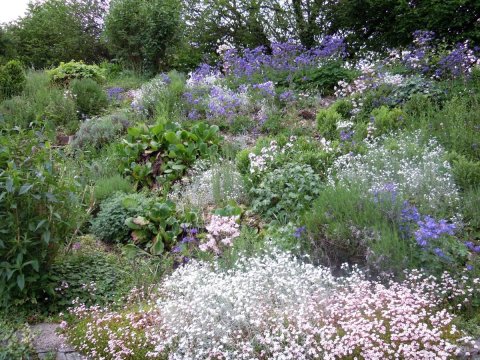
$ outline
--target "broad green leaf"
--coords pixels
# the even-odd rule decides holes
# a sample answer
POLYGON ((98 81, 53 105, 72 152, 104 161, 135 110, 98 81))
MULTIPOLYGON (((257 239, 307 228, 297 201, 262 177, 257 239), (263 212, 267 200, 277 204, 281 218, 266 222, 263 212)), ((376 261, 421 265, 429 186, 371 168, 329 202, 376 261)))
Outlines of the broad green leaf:
POLYGON ((17 280, 17 284, 21 291, 22 289, 23 291, 25 284, 25 278, 23 274, 18 274, 16 280, 17 280))
POLYGON ((26 184, 22 185, 19 191, 19 195, 22 195, 29 191, 33 186, 32 184, 26 184))

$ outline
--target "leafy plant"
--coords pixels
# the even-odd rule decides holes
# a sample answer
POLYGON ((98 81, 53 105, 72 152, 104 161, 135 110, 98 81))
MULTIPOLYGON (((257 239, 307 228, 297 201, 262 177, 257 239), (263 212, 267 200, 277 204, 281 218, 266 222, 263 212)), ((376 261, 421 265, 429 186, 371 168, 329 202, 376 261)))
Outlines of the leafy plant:
POLYGON ((59 257, 53 263, 48 275, 51 287, 55 289, 55 293, 46 302, 49 311, 53 313, 65 310, 72 305, 72 301, 77 301, 88 306, 107 304, 119 299, 123 295, 127 293, 130 281, 132 277, 119 256, 113 253, 109 253, 96 246, 95 249, 85 251, 82 249, 83 243, 78 243, 79 249, 59 257))
POLYGON ((335 138, 337 127, 337 123, 342 120, 342 115, 336 111, 333 106, 326 109, 322 109, 318 110, 317 115, 317 123, 319 132, 327 139, 331 139, 335 138))
POLYGON ((125 113, 115 113, 113 114, 104 116, 97 118, 90 119, 82 123, 71 145, 75 149, 85 149, 90 148, 99 149, 111 142, 118 136, 126 131, 130 123, 125 113))
POLYGON ((371 112, 371 120, 375 129, 375 135, 378 136, 388 132, 396 130, 401 127, 404 123, 404 113, 400 108, 396 107, 391 109, 386 106, 382 106, 375 109, 371 112))
POLYGON ((151 186, 155 184, 164 185, 181 177, 185 171, 197 158, 208 157, 217 152, 218 148, 219 138, 217 134, 219 130, 217 126, 210 126, 204 123, 196 123, 189 131, 182 128, 179 124, 171 122, 160 122, 153 126, 142 125, 128 129, 128 135, 120 148, 123 159, 123 172, 132 178, 138 187, 151 186))
POLYGON ((8 98, 21 94, 25 87, 26 83, 26 77, 25 72, 22 65, 18 60, 12 60, 8 62, 3 66, 0 66, 0 100, 8 98))
POLYGON ((99 212, 95 218, 91 222, 91 231, 98 239, 108 243, 124 243, 129 241, 130 237, 130 229, 125 223, 128 218, 134 216, 139 216, 145 214, 147 207, 153 200, 142 194, 131 194, 117 193, 112 196, 101 203, 99 212))
POLYGON ((80 61, 71 61, 67 63, 61 62, 59 66, 53 69, 48 71, 48 73, 52 82, 63 85, 68 85, 72 80, 77 79, 91 79, 97 82, 104 82, 104 77, 102 69, 96 65, 88 65, 80 61))
POLYGON ((329 62, 318 67, 310 69, 305 73, 301 72, 295 74, 293 81, 295 87, 302 90, 316 90, 325 95, 329 95, 334 92, 334 88, 338 83, 339 81, 344 80, 348 82, 354 78, 355 72, 351 70, 344 68, 342 62, 338 62, 329 62))
POLYGON ((0 216, 3 220, 0 225, 0 294, 3 305, 14 299, 33 300, 44 292, 46 271, 51 263, 60 244, 67 238, 83 219, 82 211, 76 195, 77 189, 69 178, 61 177, 58 165, 60 159, 40 132, 17 130, 3 130, 0 137, 0 216))
POLYGON ((129 181, 122 176, 118 174, 107 177, 103 177, 99 179, 95 182, 94 191, 94 195, 95 201, 100 202, 106 199, 112 195, 116 192, 131 193, 134 191, 133 186, 129 181))
POLYGON ((83 115, 86 116, 98 115, 108 104, 107 95, 101 86, 95 81, 90 78, 84 78, 82 79, 75 79, 71 82, 70 87, 72 93, 76 103, 78 111, 83 115))
POLYGON ((252 198, 252 210, 263 215, 268 219, 274 219, 283 216, 294 219, 307 209, 310 204, 319 194, 320 178, 309 165, 305 165, 293 163, 287 163, 287 164, 266 174, 266 175, 259 185, 250 190, 252 198))
POLYGON ((181 219, 175 211, 175 204, 169 200, 164 202, 152 202, 144 210, 143 216, 137 216, 126 219, 125 223, 132 231, 131 235, 134 243, 149 251, 153 255, 160 255, 171 250, 176 242, 177 236, 181 234, 186 227, 196 223, 196 217, 194 213, 185 213, 181 219))

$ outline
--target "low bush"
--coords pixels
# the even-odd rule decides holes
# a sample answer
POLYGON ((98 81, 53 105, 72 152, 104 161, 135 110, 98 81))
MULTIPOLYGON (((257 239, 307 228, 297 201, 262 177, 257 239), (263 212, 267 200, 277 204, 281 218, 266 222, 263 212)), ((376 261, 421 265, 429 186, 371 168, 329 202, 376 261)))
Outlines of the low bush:
POLYGON ((70 135, 76 132, 80 124, 78 116, 76 103, 72 96, 66 92, 55 91, 51 93, 51 99, 40 114, 40 124, 44 124, 49 127, 54 128, 58 131, 63 131, 70 135))
POLYGON ((48 74, 52 82, 62 85, 68 85, 71 80, 78 79, 91 79, 97 82, 103 82, 104 80, 103 70, 96 65, 88 65, 81 62, 71 61, 67 63, 61 62, 58 67, 48 71, 48 74))
POLYGON ((330 107, 330 108, 318 110, 317 115, 317 123, 318 129, 322 136, 328 139, 335 139, 337 134, 337 123, 342 120, 342 115, 336 111, 334 107, 330 107))
POLYGON ((330 95, 334 93, 335 88, 339 81, 351 81, 355 75, 355 71, 350 70, 343 67, 343 62, 327 62, 321 66, 309 69, 305 72, 301 72, 294 75, 293 82, 295 88, 303 90, 315 90, 319 92, 323 95, 330 95))
POLYGON ((133 186, 129 181, 122 176, 118 174, 107 177, 102 177, 95 181, 94 190, 94 198, 96 202, 101 202, 106 199, 112 195, 116 192, 131 193, 134 191, 133 186))
POLYGON ((415 250, 414 243, 401 238, 399 227, 400 223, 400 207, 396 199, 389 194, 375 202, 373 198, 365 196, 362 190, 354 186, 348 188, 340 186, 333 187, 328 186, 323 188, 318 197, 313 203, 311 210, 304 215, 301 222, 305 227, 305 235, 300 237, 314 260, 328 266, 340 267, 343 263, 358 264, 367 267, 374 271, 393 271, 398 274, 405 268, 412 265, 412 254, 415 250))
POLYGON ((82 116, 87 117, 98 115, 102 112, 103 109, 107 107, 108 103, 107 95, 101 86, 93 80, 89 78, 83 79, 75 79, 70 84, 70 88, 78 110, 82 116))
POLYGON ((102 202, 100 205, 100 210, 96 216, 91 221, 91 231, 98 239, 107 243, 126 243, 131 239, 130 234, 130 228, 126 225, 126 220, 131 217, 139 216, 145 214, 146 209, 153 200, 141 193, 137 194, 132 194, 116 193, 102 202))
POLYGON ((86 149, 90 148, 98 150, 115 140, 120 134, 125 133, 130 123, 130 122, 126 114, 121 112, 96 118, 88 119, 82 123, 71 144, 73 149, 86 149))
POLYGON ((0 101, 11 97, 16 96, 21 94, 25 88, 26 82, 26 75, 22 65, 19 61, 11 60, 1 67, 0 65, 0 101))
POLYGON ((47 300, 42 299, 50 313, 57 313, 65 310, 77 302, 87 306, 102 305, 114 302, 128 293, 130 283, 133 275, 126 268, 125 261, 117 254, 107 252, 97 245, 94 249, 83 249, 84 242, 75 242, 71 251, 56 258, 48 274, 48 278, 54 291, 47 300))
POLYGON ((320 193, 320 178, 309 165, 305 165, 293 163, 287 163, 282 167, 267 173, 261 182, 250 190, 250 194, 252 198, 251 206, 253 211, 266 217, 271 220, 284 217, 290 219, 294 219, 307 209, 311 203, 320 193))

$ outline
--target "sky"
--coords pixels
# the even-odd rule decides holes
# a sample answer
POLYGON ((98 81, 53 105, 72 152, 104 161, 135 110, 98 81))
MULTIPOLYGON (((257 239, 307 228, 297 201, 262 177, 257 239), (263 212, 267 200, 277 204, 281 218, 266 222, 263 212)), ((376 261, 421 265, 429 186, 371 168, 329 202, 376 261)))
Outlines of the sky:
POLYGON ((9 22, 16 19, 20 16, 23 16, 28 4, 29 0, 0 0, 0 23, 4 23, 9 22))

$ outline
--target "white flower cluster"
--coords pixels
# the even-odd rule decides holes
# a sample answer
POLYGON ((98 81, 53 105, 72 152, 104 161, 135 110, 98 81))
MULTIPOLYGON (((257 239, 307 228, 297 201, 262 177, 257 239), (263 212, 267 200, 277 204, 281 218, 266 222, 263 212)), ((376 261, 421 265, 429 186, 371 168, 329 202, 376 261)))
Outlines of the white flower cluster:
POLYGON ((430 289, 435 288, 431 280, 423 278, 419 275, 404 283, 385 285, 365 280, 359 271, 346 278, 334 278, 328 269, 298 262, 287 254, 274 251, 273 256, 247 259, 241 259, 236 268, 227 272, 222 272, 204 264, 194 263, 178 270, 166 280, 161 290, 164 297, 156 303, 163 319, 156 333, 151 333, 149 339, 157 346, 149 354, 153 359, 168 351, 170 359, 207 359, 212 358, 233 359, 337 359, 352 356, 368 359, 416 359, 423 358, 448 359, 460 350, 456 343, 461 336, 452 324, 453 316, 446 312, 437 310, 439 300, 430 289))
POLYGON ((263 172, 268 168, 268 164, 272 163, 279 151, 279 148, 277 142, 273 140, 268 147, 262 148, 259 155, 252 153, 249 154, 250 166, 250 173, 252 174, 256 173, 263 172))
POLYGON ((340 121, 336 123, 336 126, 337 130, 345 129, 349 129, 353 127, 354 123, 351 121, 340 121))
POLYGON ((91 358, 123 360, 138 358, 185 360, 222 359, 282 359, 287 360, 328 359, 448 359, 455 358, 463 345, 475 343, 455 328, 453 315, 441 306, 447 297, 454 305, 467 306, 478 293, 479 278, 469 282, 456 280, 447 275, 437 278, 416 271, 406 272, 404 281, 398 283, 391 281, 387 284, 366 279, 360 271, 354 269, 348 277, 333 277, 329 269, 300 262, 287 253, 272 249, 271 254, 252 258, 240 258, 231 270, 222 270, 211 264, 192 261, 166 278, 147 306, 134 306, 113 310, 96 306, 90 308, 78 303, 69 313, 80 320, 80 326, 72 332, 74 344, 91 358))
POLYGON ((218 202, 233 200, 239 203, 243 202, 246 196, 246 192, 244 188, 241 174, 235 168, 235 164, 227 161, 221 164, 217 164, 212 166, 208 169, 191 174, 189 178, 182 184, 175 186, 173 191, 169 195, 170 200, 176 203, 178 208, 180 209, 192 206, 199 209, 206 209, 209 205, 214 205, 218 202))
POLYGON ((212 215, 210 223, 206 226, 207 234, 207 241, 199 245, 199 249, 202 251, 211 251, 217 255, 221 254, 223 248, 232 246, 234 239, 240 236, 240 226, 238 223, 239 216, 224 216, 212 215))
POLYGON ((448 207, 453 209, 457 206, 459 199, 459 192, 453 178, 450 165, 445 159, 445 152, 435 139, 430 139, 427 144, 423 145, 420 131, 410 135, 390 138, 382 137, 366 144, 368 150, 366 154, 348 154, 337 158, 329 172, 329 181, 332 185, 337 181, 344 184, 354 184, 362 187, 371 192, 382 191, 387 183, 393 186, 404 199, 414 199, 432 210, 448 207))
POLYGON ((271 141, 269 146, 262 148, 259 155, 252 153, 249 154, 250 166, 250 173, 252 174, 265 172, 273 162, 278 155, 285 153, 291 149, 292 149, 297 138, 296 136, 290 136, 289 141, 283 147, 279 147, 276 141, 274 140, 271 141))

